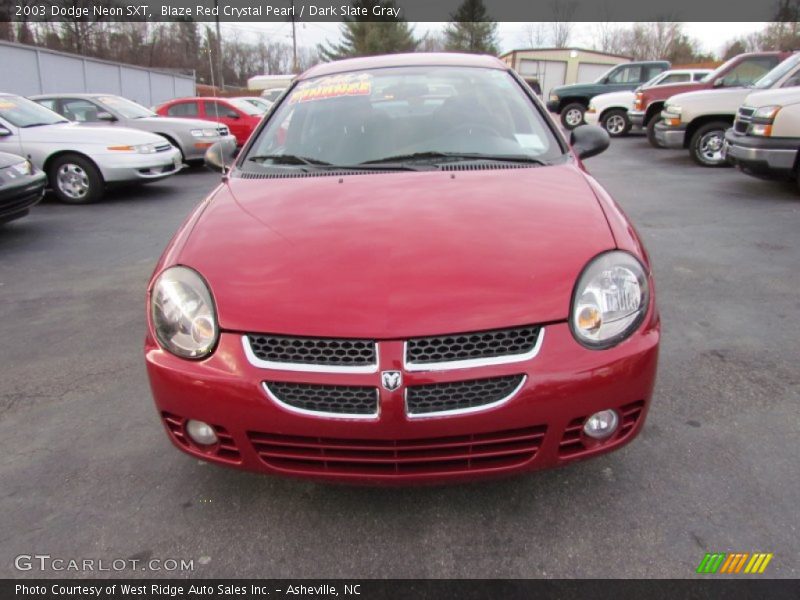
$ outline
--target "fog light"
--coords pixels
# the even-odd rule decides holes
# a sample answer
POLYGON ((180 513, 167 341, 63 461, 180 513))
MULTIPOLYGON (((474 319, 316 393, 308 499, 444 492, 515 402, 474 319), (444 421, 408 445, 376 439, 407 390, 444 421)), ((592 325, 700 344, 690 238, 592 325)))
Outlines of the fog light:
POLYGON ((194 442, 200 445, 207 446, 212 445, 217 443, 218 439, 212 427, 206 423, 194 420, 189 420, 186 424, 186 429, 188 434, 194 442))
POLYGON ((589 417, 584 425, 584 433, 590 437, 597 439, 603 439, 608 437, 616 431, 618 423, 618 418, 617 413, 613 410, 608 409, 595 413, 589 417))

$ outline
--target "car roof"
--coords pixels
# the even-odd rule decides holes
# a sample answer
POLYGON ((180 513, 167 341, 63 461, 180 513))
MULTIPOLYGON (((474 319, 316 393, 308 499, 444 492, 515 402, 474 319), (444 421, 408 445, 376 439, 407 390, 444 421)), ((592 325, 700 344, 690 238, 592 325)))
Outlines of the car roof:
POLYGON ((37 94, 28 96, 29 99, 59 98, 67 97, 76 98, 91 98, 109 96, 119 96, 119 94, 107 93, 51 93, 47 94, 37 94))
POLYGON ((403 54, 396 54, 346 59, 314 66, 298 76, 298 81, 316 77, 369 69, 413 66, 444 66, 486 68, 508 70, 508 66, 494 56, 459 53, 407 53, 403 54))

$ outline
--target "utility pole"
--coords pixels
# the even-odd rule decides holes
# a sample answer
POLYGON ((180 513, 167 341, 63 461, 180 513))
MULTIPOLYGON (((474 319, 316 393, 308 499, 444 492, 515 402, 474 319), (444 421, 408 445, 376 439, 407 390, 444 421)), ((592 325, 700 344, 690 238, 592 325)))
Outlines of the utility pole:
POLYGON ((221 35, 218 0, 215 0, 215 18, 216 22, 217 52, 217 73, 219 77, 220 84, 220 88, 224 93, 224 78, 222 66, 222 58, 221 51, 222 47, 221 42, 221 35))
POLYGON ((292 32, 293 59, 292 66, 292 71, 295 75, 298 71, 297 55, 296 34, 296 27, 294 11, 294 0, 291 0, 291 10, 292 32))

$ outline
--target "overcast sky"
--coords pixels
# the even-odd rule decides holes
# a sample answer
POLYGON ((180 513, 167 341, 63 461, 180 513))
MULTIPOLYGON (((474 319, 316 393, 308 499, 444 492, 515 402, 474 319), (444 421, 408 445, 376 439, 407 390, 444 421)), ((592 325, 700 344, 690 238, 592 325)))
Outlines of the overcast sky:
MULTIPOLYGON (((750 22, 710 22, 692 23, 685 23, 685 32, 699 41, 703 51, 719 54, 729 39, 761 30, 766 23, 750 22)), ((298 45, 314 47, 319 43, 335 41, 339 38, 340 23, 308 22, 298 22, 296 26, 298 45)), ((236 30, 240 34, 248 35, 265 34, 271 38, 291 42, 291 26, 290 22, 280 23, 268 23, 222 23, 223 28, 236 30)), ((501 22, 498 27, 501 51, 505 52, 517 48, 524 47, 526 23, 501 22)), ((588 46, 592 38, 592 33, 595 23, 575 23, 574 30, 570 46, 588 46)), ((429 31, 437 31, 442 29, 443 23, 421 23, 412 23, 418 37, 429 31)))

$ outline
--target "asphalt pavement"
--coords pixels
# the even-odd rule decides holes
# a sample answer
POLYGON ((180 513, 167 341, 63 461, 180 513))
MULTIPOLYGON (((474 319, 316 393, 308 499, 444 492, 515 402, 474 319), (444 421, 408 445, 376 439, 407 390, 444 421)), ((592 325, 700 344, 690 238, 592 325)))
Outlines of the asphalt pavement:
POLYGON ((683 152, 652 149, 642 137, 615 140, 607 153, 588 160, 587 167, 622 205, 641 233, 654 261, 663 332, 658 382, 648 422, 639 438, 618 452, 564 468, 495 481, 454 486, 387 489, 339 486, 250 474, 204 464, 175 450, 168 441, 151 400, 142 357, 146 281, 165 244, 192 208, 215 186, 219 176, 199 168, 146 187, 111 192, 105 201, 85 208, 43 202, 27 218, 0 227, 0 441, 0 577, 82 576, 309 577, 691 577, 706 552, 771 552, 767 576, 797 578, 800 432, 800 194, 795 184, 755 180, 731 169, 702 169, 683 152), (36 554, 66 559, 194 560, 194 571, 122 572, 19 571, 14 557, 36 554))

